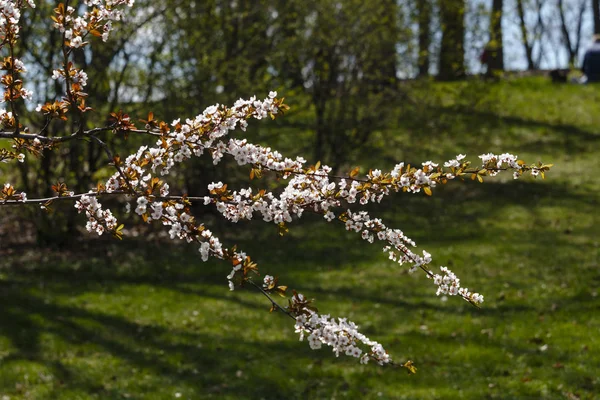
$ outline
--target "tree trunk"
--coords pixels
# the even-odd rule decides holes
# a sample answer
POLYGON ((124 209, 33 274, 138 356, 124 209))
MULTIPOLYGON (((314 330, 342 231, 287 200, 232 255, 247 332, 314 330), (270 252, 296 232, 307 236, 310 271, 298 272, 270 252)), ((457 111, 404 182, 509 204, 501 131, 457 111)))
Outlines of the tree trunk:
MULTIPOLYGON (((358 57, 357 61, 364 69, 365 78, 374 84, 373 90, 376 92, 395 87, 397 80, 397 44, 399 40, 398 28, 399 24, 397 19, 398 11, 398 6, 395 0, 379 0, 371 11, 378 22, 377 28, 370 28, 362 30, 362 32, 368 32, 373 41, 368 46, 362 54, 369 54, 368 59, 358 57)), ((359 37, 356 42, 360 42, 359 37)))
POLYGON ((438 80, 454 80, 463 78, 465 75, 464 50, 465 23, 464 21, 465 5, 464 0, 440 0, 439 4, 442 29, 442 37, 440 53, 438 80))
POLYGON ((324 108, 321 104, 321 102, 314 102, 315 106, 316 116, 316 125, 315 129, 316 137, 314 151, 314 156, 315 162, 323 160, 325 155, 325 141, 327 133, 326 130, 326 124, 324 120, 324 108))
POLYGON ((431 23, 431 4, 429 0, 417 0, 419 32, 418 37, 418 76, 428 76, 430 64, 429 57, 429 50, 431 39, 430 27, 431 23))
POLYGON ((495 71, 504 71, 503 54, 503 35, 502 24, 503 4, 503 0, 493 0, 492 5, 492 9, 490 19, 490 40, 488 44, 488 50, 490 54, 488 65, 488 72, 492 73, 495 71))
POLYGON ((522 43, 524 47, 528 66, 528 70, 532 70, 535 69, 534 65, 533 57, 532 46, 529 41, 528 33, 526 24, 525 19, 525 14, 523 4, 523 0, 517 0, 517 9, 519 18, 520 28, 522 36, 522 43))
POLYGON ((565 47, 569 56, 569 64, 571 65, 574 61, 575 56, 572 49, 571 40, 568 29, 565 17, 564 9, 562 0, 558 0, 558 10, 560 18, 562 35, 565 47))
POLYGON ((576 63, 581 41, 583 20, 584 13, 586 8, 585 1, 581 1, 578 5, 577 14, 577 21, 575 38, 570 36, 564 10, 563 0, 558 0, 557 4, 560 18, 562 35, 563 35, 564 44, 569 56, 569 66, 575 65, 576 63))

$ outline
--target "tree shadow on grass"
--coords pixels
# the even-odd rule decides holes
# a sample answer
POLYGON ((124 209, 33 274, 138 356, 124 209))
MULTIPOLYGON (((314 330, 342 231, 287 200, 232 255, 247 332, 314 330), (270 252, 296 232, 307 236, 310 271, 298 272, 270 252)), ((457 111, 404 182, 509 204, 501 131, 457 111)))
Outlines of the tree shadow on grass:
MULTIPOLYGON (((464 106, 451 106, 447 107, 433 106, 419 113, 406 115, 402 120, 410 131, 416 133, 429 133, 430 128, 422 122, 429 121, 437 126, 439 130, 459 135, 456 139, 460 142, 464 141, 489 146, 490 132, 499 132, 500 128, 515 130, 544 131, 538 139, 524 143, 519 139, 518 145, 521 151, 528 151, 545 154, 554 154, 558 151, 570 155, 594 152, 600 142, 600 131, 593 131, 569 124, 553 123, 523 118, 522 117, 502 115, 497 113, 464 106), (468 127, 468 136, 458 131, 457 127, 468 127)), ((510 144, 510 140, 505 136, 504 141, 510 144)), ((520 138, 516 135, 515 140, 520 138)))
MULTIPOLYGON (((228 395, 242 396, 248 389, 248 381, 252 382, 251 393, 274 399, 289 397, 289 390, 277 369, 287 370, 285 366, 277 365, 278 360, 296 360, 307 363, 312 359, 308 349, 296 342, 241 340, 230 334, 216 335, 205 332, 167 328, 161 325, 149 325, 79 307, 60 305, 20 291, 3 291, 3 306, 0 310, 0 335, 9 338, 13 348, 3 359, 3 365, 9 368, 12 363, 25 360, 45 367, 55 378, 54 395, 67 390, 78 390, 88 394, 96 394, 104 398, 119 398, 129 390, 138 391, 139 396, 156 391, 156 386, 166 382, 192 390, 196 396, 211 394, 217 397, 228 395), (126 375, 133 367, 160 379, 145 386, 143 382, 129 382, 121 387, 119 381, 128 379, 126 375), (92 358, 87 362, 107 363, 105 367, 96 365, 99 370, 92 374, 78 366, 86 356, 92 358), (53 350, 47 342, 51 337, 53 342, 63 343, 53 350), (237 370, 243 370, 244 379, 236 379, 237 370), (98 374, 110 373, 99 379, 98 374), (264 363, 259 369, 252 367, 264 363)), ((0 390, 14 391, 14 385, 0 390)), ((294 374, 298 379, 298 370, 294 374)))
MULTIPOLYGON (((133 387, 119 386, 123 373, 133 367, 153 376, 191 390, 196 395, 212 394, 217 397, 230 395, 243 397, 247 392, 248 381, 252 382, 252 392, 266 398, 290 397, 290 391, 281 375, 276 372, 278 360, 295 360, 299 363, 308 363, 330 358, 329 353, 312 353, 304 346, 295 342, 239 340, 230 334, 216 335, 201 331, 175 329, 159 325, 150 325, 76 306, 60 305, 15 288, 9 289, 2 289, 3 306, 0 310, 0 335, 9 338, 14 348, 3 359, 3 365, 24 360, 43 366, 57 378, 53 394, 74 390, 107 398, 119 398, 128 391, 141 394, 154 392, 162 382, 142 383, 133 387), (114 375, 101 378, 77 367, 77 361, 67 356, 70 351, 76 351, 76 358, 96 357, 99 352, 105 354, 98 362, 115 363, 108 358, 123 360, 114 370, 114 375), (65 348, 58 348, 56 353, 45 343, 50 337, 64 343, 65 348), (235 380, 236 370, 242 370, 249 381, 235 380), (271 367, 253 368, 261 363, 276 363, 271 367), (205 343, 201 349, 197 343, 205 343)), ((508 351, 518 356, 525 355, 543 360, 536 345, 519 338, 491 338, 477 333, 457 338, 444 334, 429 333, 425 339, 419 332, 402 334, 402 341, 407 343, 425 340, 436 343, 436 346, 451 347, 460 342, 494 351, 508 351)), ((489 317, 500 318, 510 315, 522 317, 533 313, 530 309, 511 306, 482 311, 482 318, 489 317)), ((365 298, 357 290, 334 293, 342 302, 365 298)), ((402 323, 397 320, 379 327, 379 330, 393 329, 402 323)), ((310 378, 310 373, 301 373, 292 367, 294 379, 310 378)), ((574 374, 572 382, 581 382, 582 377, 574 374)), ((428 369, 434 365, 425 361, 421 367, 428 369)), ((563 363, 571 362, 570 357, 562 357, 563 363)), ((323 379, 336 379, 326 373, 323 379)))

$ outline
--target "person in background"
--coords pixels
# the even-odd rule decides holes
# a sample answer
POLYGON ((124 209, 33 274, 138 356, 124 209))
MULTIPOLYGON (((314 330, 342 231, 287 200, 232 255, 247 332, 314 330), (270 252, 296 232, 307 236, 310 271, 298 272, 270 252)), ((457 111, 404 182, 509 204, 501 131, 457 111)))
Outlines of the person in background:
POLYGON ((582 65, 582 71, 585 75, 587 79, 586 82, 590 83, 593 82, 600 82, 600 35, 596 34, 594 37, 594 43, 585 53, 582 65))
POLYGON ((489 44, 486 44, 480 56, 480 62, 483 70, 484 66, 485 68, 485 76, 488 76, 490 71, 489 64, 491 56, 490 53, 489 44))

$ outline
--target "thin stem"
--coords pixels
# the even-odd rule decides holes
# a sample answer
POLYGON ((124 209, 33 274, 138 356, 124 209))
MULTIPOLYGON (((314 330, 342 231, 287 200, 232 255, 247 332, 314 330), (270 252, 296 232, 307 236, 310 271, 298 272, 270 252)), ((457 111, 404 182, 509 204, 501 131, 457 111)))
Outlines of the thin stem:
MULTIPOLYGON (((72 133, 66 136, 50 137, 42 135, 43 130, 36 134, 26 133, 20 133, 15 135, 11 132, 0 131, 0 138, 11 138, 9 139, 19 138, 27 140, 33 140, 38 139, 41 143, 53 144, 65 142, 71 140, 80 138, 82 136, 88 136, 103 132, 111 131, 114 129, 114 125, 110 125, 110 126, 98 128, 94 128, 83 132, 84 133, 76 132, 72 133)), ((137 133, 142 133, 149 134, 145 131, 134 132, 137 133)), ((149 133, 153 136, 161 136, 151 133, 149 133)))
POLYGON ((109 192, 103 193, 94 192, 75 194, 68 196, 56 196, 44 198, 28 199, 24 201, 18 200, 5 200, 0 203, 0 205, 14 205, 33 204, 37 204, 50 202, 60 200, 75 200, 79 199, 84 196, 98 197, 103 196, 110 196, 128 194, 123 191, 115 191, 108 193, 109 192))
POLYGON ((121 190, 110 192, 102 192, 100 193, 96 192, 80 193, 69 196, 56 196, 43 198, 29 199, 24 201, 18 200, 5 200, 0 202, 0 206, 5 205, 37 204, 56 201, 71 200, 75 200, 79 199, 83 196, 102 197, 125 195, 135 198, 144 197, 148 197, 154 200, 163 201, 179 201, 185 199, 189 201, 204 201, 204 197, 169 196, 161 196, 147 195, 136 193, 133 196, 131 192, 121 190))
MULTIPOLYGON (((335 175, 323 174, 309 173, 305 171, 296 171, 290 170, 282 171, 274 169, 260 163, 261 168, 268 170, 272 172, 283 173, 289 173, 295 175, 302 175, 310 177, 320 177, 340 180, 344 179, 345 180, 355 181, 365 183, 374 183, 368 179, 364 179, 356 178, 348 176, 349 177, 335 175)), ((495 172, 505 171, 510 169, 506 167, 502 168, 485 168, 481 167, 483 168, 479 168, 468 170, 464 170, 463 173, 466 174, 476 174, 481 171, 484 170, 495 172)), ((378 185, 383 186, 397 186, 392 183, 379 182, 378 185)))
POLYGON ((273 299, 264 289, 255 283, 250 279, 249 279, 245 281, 249 283, 261 292, 264 296, 268 298, 272 305, 274 307, 278 309, 296 321, 296 317, 283 307, 280 305, 275 301, 273 299))
POLYGON ((48 128, 51 122, 52 118, 48 117, 46 117, 46 120, 44 125, 41 130, 40 129, 39 135, 41 135, 44 137, 45 137, 46 131, 48 128))
MULTIPOLYGON (((66 29, 62 36, 62 41, 61 45, 63 57, 63 67, 65 79, 66 89, 66 93, 69 101, 72 107, 76 107, 76 102, 72 95, 71 90, 71 80, 69 72, 69 66, 68 68, 70 52, 67 48, 66 43, 66 29)), ((64 6, 65 10, 68 10, 69 4, 69 0, 66 0, 64 6)))
POLYGON ((103 148, 109 159, 109 162, 112 161, 115 168, 128 187, 131 193, 133 194, 136 192, 132 185, 130 181, 123 172, 121 168, 118 164, 113 154, 106 143, 93 134, 89 134, 88 136, 93 139, 103 148))
POLYGON ((10 97, 10 103, 11 111, 15 120, 15 129, 12 136, 14 137, 20 133, 20 126, 18 113, 17 113, 15 104, 15 96, 14 87, 16 78, 15 73, 15 68, 14 45, 12 36, 9 40, 9 47, 11 62, 11 72, 10 70, 11 78, 11 83, 9 87, 10 97))

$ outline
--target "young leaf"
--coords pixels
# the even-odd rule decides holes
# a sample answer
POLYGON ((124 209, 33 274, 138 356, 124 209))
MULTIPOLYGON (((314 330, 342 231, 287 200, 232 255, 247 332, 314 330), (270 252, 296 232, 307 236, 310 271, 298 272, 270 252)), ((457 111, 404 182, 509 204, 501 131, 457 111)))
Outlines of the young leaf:
POLYGON ((288 229, 284 222, 280 223, 279 223, 278 227, 279 235, 282 236, 283 236, 289 232, 289 227, 288 229))
POLYGON ((402 366, 408 369, 408 373, 411 374, 416 374, 417 368, 416 368, 411 360, 409 360, 402 366))

